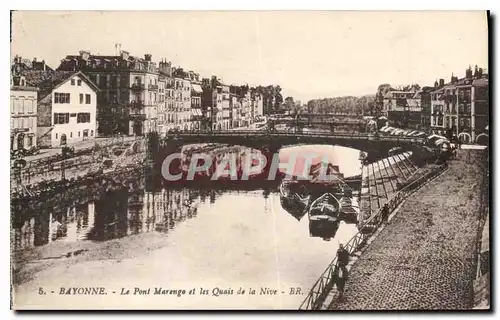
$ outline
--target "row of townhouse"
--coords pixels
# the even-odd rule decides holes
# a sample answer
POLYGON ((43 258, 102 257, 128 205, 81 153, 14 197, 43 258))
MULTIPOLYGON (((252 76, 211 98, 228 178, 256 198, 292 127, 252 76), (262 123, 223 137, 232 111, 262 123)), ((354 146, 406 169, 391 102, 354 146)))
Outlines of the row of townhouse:
POLYGON ((129 135, 142 135, 154 131, 165 133, 173 129, 181 130, 226 129, 250 124, 263 116, 263 96, 258 92, 245 86, 228 86, 215 76, 210 79, 200 79, 200 75, 192 71, 185 71, 179 67, 173 67, 170 61, 161 60, 158 64, 153 62, 151 54, 145 54, 143 58, 134 56, 123 50, 117 55, 94 55, 87 51, 81 50, 78 55, 67 55, 55 70, 45 65, 45 61, 29 61, 16 56, 12 64, 11 91, 11 149, 31 148, 38 145, 42 147, 55 147, 65 144, 71 144, 98 136, 129 135))
POLYGON ((388 90, 383 98, 383 114, 391 125, 422 130, 442 135, 455 135, 465 142, 475 142, 480 134, 487 133, 489 129, 489 85, 488 74, 476 66, 474 72, 470 66, 465 73, 465 77, 461 78, 452 75, 449 83, 445 83, 444 79, 440 79, 431 86, 420 87, 415 85, 405 90, 388 90))
MULTIPOLYGON (((131 56, 127 51, 121 51, 119 56, 96 56, 82 50, 78 56, 67 56, 61 63, 57 70, 78 70, 88 75, 90 79, 96 83, 100 90, 98 112, 99 134, 108 135, 119 133, 132 135, 140 135, 154 131, 165 133, 171 130, 193 130, 222 128, 227 129, 232 128, 234 122, 232 117, 239 113, 233 112, 229 94, 229 86, 224 84, 215 76, 211 77, 217 80, 217 86, 205 86, 206 79, 201 79, 199 74, 179 67, 173 67, 171 62, 162 59, 158 64, 152 61, 152 56, 146 53, 143 58, 131 56), (207 100, 203 98, 209 90, 213 99, 207 100)), ((254 118, 264 115, 262 106, 259 113, 254 113, 254 118)), ((262 96, 256 98, 262 105, 262 96)), ((248 119, 250 123, 254 119, 248 119)))

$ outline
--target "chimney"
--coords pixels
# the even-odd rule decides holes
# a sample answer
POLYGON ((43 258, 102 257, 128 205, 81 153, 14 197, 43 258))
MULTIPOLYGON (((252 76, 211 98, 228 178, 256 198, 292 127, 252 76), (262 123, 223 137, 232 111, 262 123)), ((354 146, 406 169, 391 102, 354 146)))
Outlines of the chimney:
POLYGON ((121 50, 123 51, 120 51, 120 55, 123 60, 128 60, 129 58, 129 52, 125 51, 121 50))
POLYGON ((439 79, 439 87, 444 87, 445 83, 444 84, 444 79, 439 79))
POLYGON ((453 72, 452 74, 450 83, 451 82, 453 84, 457 82, 458 82, 458 77, 454 76, 453 72))
POLYGON ((165 74, 170 77, 172 76, 171 62, 170 61, 162 60, 159 64, 159 68, 160 72, 164 73, 165 74))
POLYGON ((439 85, 438 81, 436 80, 434 84, 434 86, 436 89, 439 85))
POLYGON ((150 54, 145 54, 144 56, 146 61, 150 62, 152 58, 152 55, 150 54))
POLYGON ((472 69, 470 65, 469 65, 468 69, 466 69, 465 77, 468 79, 472 79, 473 74, 472 73, 472 69))
POLYGON ((79 50, 80 57, 84 60, 88 60, 90 55, 90 52, 89 51, 81 50, 80 52, 79 50))

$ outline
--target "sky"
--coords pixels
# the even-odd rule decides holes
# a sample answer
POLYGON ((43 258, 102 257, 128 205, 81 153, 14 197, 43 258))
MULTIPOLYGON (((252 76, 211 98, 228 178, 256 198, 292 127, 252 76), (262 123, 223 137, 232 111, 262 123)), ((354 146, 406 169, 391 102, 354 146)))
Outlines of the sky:
POLYGON ((462 78, 468 65, 488 68, 488 34, 486 13, 482 11, 353 12, 349 11, 113 11, 18 11, 13 14, 12 29, 11 56, 19 55, 24 58, 44 60, 54 69, 67 54, 77 54, 82 48, 94 54, 111 55, 115 53, 115 44, 120 43, 122 49, 135 56, 151 53, 155 62, 165 59, 184 69, 199 72, 202 77, 219 76, 226 84, 281 85, 284 97, 291 96, 305 103, 311 99, 350 95, 374 94, 379 84, 388 83, 395 85, 411 84, 432 85, 436 79, 443 78, 448 82, 452 73, 462 78))

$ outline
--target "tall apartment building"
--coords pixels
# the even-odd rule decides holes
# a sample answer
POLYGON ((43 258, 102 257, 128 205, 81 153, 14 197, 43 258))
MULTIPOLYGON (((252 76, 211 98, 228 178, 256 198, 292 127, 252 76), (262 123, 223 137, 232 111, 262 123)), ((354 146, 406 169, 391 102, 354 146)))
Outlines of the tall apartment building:
POLYGON ((182 130, 191 130, 191 82, 189 78, 189 74, 181 68, 173 68, 174 86, 174 111, 177 115, 176 124, 176 128, 182 130))
POLYGON ((222 120, 222 128, 226 130, 232 128, 232 125, 233 111, 230 104, 230 93, 229 86, 227 85, 222 84, 220 87, 221 96, 222 120))
MULTIPOLYGON (((175 84, 175 80, 173 76, 173 70, 171 61, 162 60, 159 64, 159 72, 162 77, 164 77, 165 83, 165 111, 163 114, 165 121, 161 127, 160 132, 164 134, 170 130, 177 129, 181 128, 180 124, 181 115, 183 115, 182 108, 178 108, 175 97, 176 93, 175 84)), ((162 116, 160 113, 158 117, 162 116)))
POLYGON ((446 134, 450 132, 457 135, 463 142, 477 142, 477 137, 482 134, 486 134, 486 128, 489 124, 489 86, 488 75, 480 68, 476 67, 474 73, 470 67, 466 70, 465 77, 460 79, 454 76, 451 77, 451 81, 447 84, 431 93, 432 98, 431 105, 431 127, 433 132, 440 134, 446 134))
POLYGON ((17 74, 11 76, 10 93, 10 150, 29 149, 37 146, 37 93, 38 89, 27 82, 24 75, 17 74))
POLYGON ((196 130, 200 130, 204 124, 204 113, 202 109, 202 102, 203 90, 201 86, 201 83, 199 74, 192 72, 194 71, 189 71, 189 76, 191 83, 191 129, 196 130))
POLYGON ((157 113, 157 129, 160 134, 165 132, 166 130, 167 120, 166 113, 167 115, 166 90, 166 78, 164 75, 160 74, 159 73, 158 82, 159 87, 158 91, 159 97, 157 113))
POLYGON ((132 56, 127 51, 120 51, 120 55, 93 55, 83 50, 77 55, 69 55, 63 60, 57 70, 66 71, 81 71, 91 79, 100 89, 98 100, 98 113, 99 131, 102 135, 125 134, 141 135, 157 129, 157 110, 159 102, 159 91, 157 67, 150 54, 145 54, 143 58, 132 56))

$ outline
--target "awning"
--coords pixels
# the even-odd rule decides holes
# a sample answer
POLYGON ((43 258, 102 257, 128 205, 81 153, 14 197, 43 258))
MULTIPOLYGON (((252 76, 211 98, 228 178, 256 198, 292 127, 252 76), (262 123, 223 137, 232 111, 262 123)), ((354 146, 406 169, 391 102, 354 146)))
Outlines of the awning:
POLYGON ((196 84, 192 84, 192 90, 196 92, 197 93, 203 93, 203 91, 200 85, 196 84))
POLYGON ((191 109, 191 112, 193 116, 202 116, 202 114, 201 109, 191 109))

